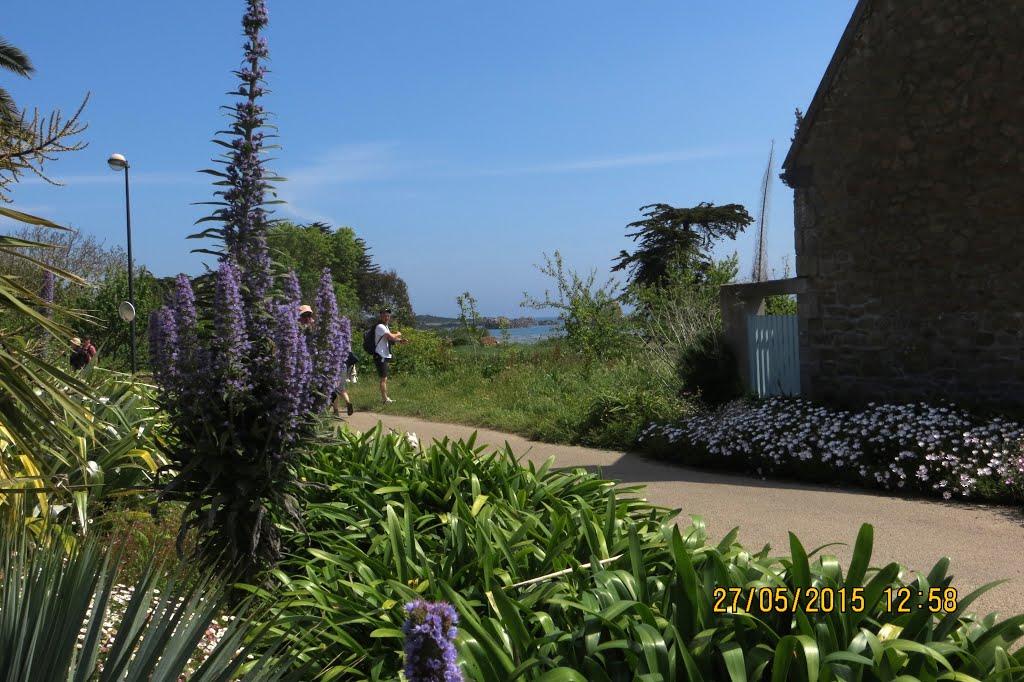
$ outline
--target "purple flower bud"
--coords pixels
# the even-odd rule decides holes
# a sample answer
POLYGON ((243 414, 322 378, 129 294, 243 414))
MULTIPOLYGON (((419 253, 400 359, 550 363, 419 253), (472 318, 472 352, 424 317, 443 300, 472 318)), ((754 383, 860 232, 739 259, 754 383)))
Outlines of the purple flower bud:
POLYGON ((408 616, 401 630, 406 636, 405 651, 406 659, 404 673, 409 682, 462 682, 463 678, 457 659, 457 651, 453 643, 457 633, 458 614, 449 604, 442 602, 432 603, 418 600, 405 605, 408 616))

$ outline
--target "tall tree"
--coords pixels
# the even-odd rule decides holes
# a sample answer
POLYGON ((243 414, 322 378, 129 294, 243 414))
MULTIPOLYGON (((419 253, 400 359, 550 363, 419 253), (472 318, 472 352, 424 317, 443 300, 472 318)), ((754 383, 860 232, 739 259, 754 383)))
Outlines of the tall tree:
POLYGON ((691 208, 676 208, 666 204, 654 204, 641 207, 646 219, 630 223, 627 227, 637 229, 627 235, 639 244, 634 252, 621 251, 611 271, 627 270, 629 284, 636 286, 652 286, 664 283, 671 273, 682 271, 697 281, 702 281, 711 266, 711 246, 722 237, 733 238, 753 221, 744 207, 735 203, 719 207, 707 201, 691 208))
POLYGON ((415 326, 415 314, 410 301, 406 282, 393 270, 370 273, 365 276, 366 290, 361 300, 363 308, 362 315, 364 321, 375 319, 381 308, 388 307, 392 309, 392 318, 395 323, 410 326, 415 326))

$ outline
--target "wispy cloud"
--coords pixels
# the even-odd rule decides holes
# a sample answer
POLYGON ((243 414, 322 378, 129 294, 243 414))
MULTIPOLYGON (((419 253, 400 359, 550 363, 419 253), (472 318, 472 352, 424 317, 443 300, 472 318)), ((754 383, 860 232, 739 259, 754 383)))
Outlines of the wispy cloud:
POLYGON ((411 169, 418 164, 399 158, 397 151, 399 147, 398 142, 372 142, 359 144, 344 145, 327 150, 308 165, 288 170, 282 173, 288 180, 287 185, 300 191, 310 188, 376 180, 382 179, 411 169))
POLYGON ((479 167, 472 162, 410 157, 408 147, 396 141, 379 141, 337 146, 326 150, 307 165, 283 170, 281 174, 289 181, 277 185, 278 195, 287 203, 279 208, 281 214, 304 222, 321 221, 331 223, 332 218, 313 206, 333 203, 334 194, 326 192, 350 185, 395 180, 412 177, 423 179, 436 178, 458 178, 581 173, 612 169, 661 165, 727 157, 750 151, 738 145, 695 148, 691 149, 545 161, 524 165, 510 165, 502 167, 479 167))
POLYGON ((287 203, 278 207, 281 214, 304 222, 335 222, 333 217, 310 205, 325 203, 325 190, 335 189, 340 186, 382 180, 398 176, 422 165, 399 157, 399 143, 392 141, 380 141, 337 146, 326 150, 308 165, 282 170, 281 174, 288 181, 277 185, 278 197, 287 203))
POLYGON ((636 154, 546 162, 531 165, 484 169, 466 171, 464 175, 481 176, 496 176, 542 174, 561 174, 630 167, 649 166, 726 157, 738 153, 738 150, 725 147, 711 147, 698 149, 636 154))

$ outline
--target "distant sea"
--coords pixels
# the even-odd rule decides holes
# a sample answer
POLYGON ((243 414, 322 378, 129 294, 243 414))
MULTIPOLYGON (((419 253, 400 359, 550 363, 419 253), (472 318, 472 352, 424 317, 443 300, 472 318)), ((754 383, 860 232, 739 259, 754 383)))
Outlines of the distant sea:
MULTIPOLYGON (((512 343, 516 343, 529 344, 553 337, 562 335, 564 333, 557 330, 558 324, 543 325, 535 325, 526 327, 512 328, 509 331, 512 343)), ((488 334, 492 335, 500 341, 502 338, 501 329, 488 329, 488 334)))

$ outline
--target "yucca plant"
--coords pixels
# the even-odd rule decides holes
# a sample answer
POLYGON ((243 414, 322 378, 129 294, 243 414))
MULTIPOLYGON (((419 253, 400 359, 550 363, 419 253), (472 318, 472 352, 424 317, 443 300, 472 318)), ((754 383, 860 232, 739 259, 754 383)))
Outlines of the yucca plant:
MULTIPOLYGON (((64 543, 30 543, 24 533, 15 533, 0 540, 0 679, 20 682, 170 680, 188 679, 192 682, 211 680, 285 680, 281 667, 273 665, 273 657, 280 655, 279 647, 265 639, 266 629, 258 629, 247 623, 244 609, 237 612, 212 651, 201 651, 199 645, 214 619, 223 614, 224 589, 208 578, 192 579, 185 569, 172 574, 162 591, 156 588, 160 568, 150 565, 135 585, 126 604, 116 605, 111 598, 117 578, 118 558, 92 541, 68 548, 64 543), (261 656, 250 655, 261 645, 267 652, 261 656)), ((302 679, 297 673, 289 679, 302 679)))

